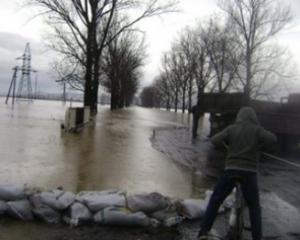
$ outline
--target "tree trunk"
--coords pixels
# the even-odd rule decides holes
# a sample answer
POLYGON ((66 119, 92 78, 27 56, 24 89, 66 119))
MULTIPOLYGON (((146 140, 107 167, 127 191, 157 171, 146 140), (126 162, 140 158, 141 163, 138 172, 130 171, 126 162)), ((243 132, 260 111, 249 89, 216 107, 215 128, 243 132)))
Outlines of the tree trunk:
POLYGON ((115 75, 111 77, 111 110, 117 109, 118 107, 118 90, 119 92, 118 86, 117 77, 114 73, 113 75, 115 75))
POLYGON ((98 100, 99 84, 99 80, 94 79, 93 81, 92 96, 91 115, 96 115, 98 110, 98 100))
MULTIPOLYGON (((94 19, 88 27, 89 28, 88 33, 87 55, 87 72, 90 72, 88 77, 90 78, 90 82, 88 91, 89 98, 88 96, 89 104, 84 106, 89 106, 91 111, 91 114, 94 115, 97 113, 98 91, 99 79, 98 81, 99 73, 99 61, 98 63, 99 57, 97 51, 97 46, 96 31, 97 25, 95 19, 94 19)), ((87 91, 87 89, 85 89, 85 94, 87 91)))
POLYGON ((204 88, 198 88, 197 100, 197 104, 199 108, 202 104, 203 107, 203 100, 204 88))
POLYGON ((182 112, 185 113, 185 105, 186 93, 186 89, 185 85, 183 89, 182 100, 182 112))
POLYGON ((93 61, 93 57, 91 49, 91 45, 92 38, 91 40, 91 35, 89 32, 87 42, 87 50, 86 69, 85 75, 84 98, 84 106, 89 106, 91 109, 92 107, 92 77, 93 61))
POLYGON ((100 70, 99 61, 99 56, 97 56, 95 57, 94 66, 94 70, 92 86, 92 98, 91 113, 92 115, 96 115, 98 110, 98 101, 99 83, 99 68, 100 70))
POLYGON ((244 92, 245 98, 244 100, 246 105, 248 105, 250 101, 251 93, 251 82, 252 78, 251 67, 251 57, 250 48, 248 45, 246 55, 246 83, 244 87, 244 92))
POLYGON ((168 94, 166 106, 167 111, 170 111, 170 97, 168 94))
POLYGON ((190 78, 189 82, 188 97, 188 109, 191 109, 192 107, 192 87, 193 81, 192 83, 192 78, 190 78))
POLYGON ((175 112, 177 112, 178 108, 178 89, 175 94, 175 112))
POLYGON ((111 110, 117 109, 118 107, 117 96, 116 89, 113 87, 112 86, 111 93, 111 110))
POLYGON ((119 108, 124 108, 125 104, 125 97, 126 87, 124 83, 126 80, 127 79, 124 78, 120 79, 120 88, 119 103, 119 108))

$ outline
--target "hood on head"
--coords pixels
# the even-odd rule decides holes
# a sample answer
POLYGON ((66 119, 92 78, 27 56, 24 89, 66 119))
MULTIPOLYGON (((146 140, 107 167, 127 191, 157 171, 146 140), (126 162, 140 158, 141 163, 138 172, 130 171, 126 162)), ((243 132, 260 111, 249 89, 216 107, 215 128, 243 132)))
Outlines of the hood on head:
POLYGON ((249 107, 242 107, 239 111, 236 118, 236 123, 246 123, 259 124, 256 113, 255 112, 253 108, 249 107))

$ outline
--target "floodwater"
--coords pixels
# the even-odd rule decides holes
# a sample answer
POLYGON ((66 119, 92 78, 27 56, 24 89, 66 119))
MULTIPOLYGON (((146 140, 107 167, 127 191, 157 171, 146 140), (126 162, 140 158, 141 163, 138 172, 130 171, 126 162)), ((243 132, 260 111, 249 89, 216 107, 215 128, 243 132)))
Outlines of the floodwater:
MULTIPOLYGON (((190 121, 187 114, 183 114, 135 107, 111 112, 108 107, 100 107, 98 115, 93 124, 88 126, 78 133, 66 133, 60 129, 67 105, 54 101, 19 102, 14 106, 4 104, 4 98, 0 99, 0 184, 26 184, 32 187, 40 187, 47 190, 61 186, 65 189, 75 192, 83 190, 101 190, 115 188, 129 191, 133 193, 157 191, 168 196, 184 198, 198 196, 194 174, 180 166, 166 156, 153 148, 150 140, 154 129, 159 128, 188 126, 190 121)), ((295 239, 298 235, 298 228, 300 216, 295 208, 268 191, 263 202, 267 207, 264 211, 266 229, 265 234, 273 238, 285 236, 277 239, 295 239)), ((0 240, 35 240, 46 239, 50 240, 67 239, 77 239, 81 236, 73 238, 73 231, 61 225, 57 226, 47 225, 36 221, 31 223, 6 219, 0 219, 0 240)), ((286 172, 277 172, 268 176, 283 176, 274 180, 281 183, 277 187, 283 186, 283 192, 287 193, 286 189, 290 190, 294 199, 298 199, 293 190, 298 176, 286 178, 286 172)), ((93 235, 93 230, 87 230, 89 236, 93 235)), ((206 121, 203 128, 207 130, 206 121)))
POLYGON ((165 155, 152 148, 150 139, 155 128, 187 125, 191 121, 186 114, 175 113, 134 107, 123 110, 112 111, 107 107, 99 107, 99 112, 93 124, 87 127, 78 133, 66 133, 60 129, 60 125, 63 121, 66 107, 71 104, 64 105, 60 102, 52 101, 17 102, 14 106, 5 104, 2 97, 0 104, 0 157, 1 161, 0 176, 0 184, 26 184, 32 187, 40 187, 47 190, 61 186, 65 189, 75 192, 83 190, 101 190, 115 188, 135 192, 146 192, 157 191, 168 196, 179 197, 190 197, 194 195, 191 173, 176 164, 165 155))

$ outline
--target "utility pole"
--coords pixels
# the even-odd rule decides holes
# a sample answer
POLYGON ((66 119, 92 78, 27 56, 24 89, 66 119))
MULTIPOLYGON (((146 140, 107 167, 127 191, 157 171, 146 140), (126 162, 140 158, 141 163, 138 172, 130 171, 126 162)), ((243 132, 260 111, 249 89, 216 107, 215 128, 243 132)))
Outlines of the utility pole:
POLYGON ((35 83, 34 94, 34 98, 37 99, 37 71, 33 71, 35 72, 35 83))
POLYGON ((66 102, 66 80, 67 82, 66 77, 61 78, 63 79, 57 80, 56 81, 56 82, 64 84, 63 85, 63 92, 62 99, 63 97, 63 102, 66 102))
POLYGON ((5 103, 7 104, 9 99, 9 97, 12 91, 12 103, 14 106, 15 96, 15 90, 16 86, 17 78, 18 67, 17 66, 13 68, 13 74, 9 89, 7 94, 5 103))

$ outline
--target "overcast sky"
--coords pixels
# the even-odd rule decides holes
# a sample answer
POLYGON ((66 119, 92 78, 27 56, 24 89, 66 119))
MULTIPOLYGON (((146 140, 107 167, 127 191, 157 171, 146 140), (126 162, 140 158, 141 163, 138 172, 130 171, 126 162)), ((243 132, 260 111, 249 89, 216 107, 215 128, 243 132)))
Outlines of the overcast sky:
MULTIPOLYGON (((54 55, 43 46, 43 37, 45 29, 41 19, 36 19, 27 23, 32 13, 32 9, 21 10, 19 5, 22 0, 0 0, 0 89, 0 93, 6 93, 12 76, 12 68, 21 63, 15 59, 22 55, 27 42, 30 42, 32 53, 32 64, 33 68, 39 71, 38 76, 38 87, 40 91, 51 92, 58 92, 60 89, 55 82, 49 67, 54 55)), ((146 34, 147 53, 148 57, 146 63, 144 71, 145 73, 142 81, 142 85, 148 85, 159 72, 160 59, 163 52, 168 50, 172 41, 184 26, 189 25, 194 25, 197 21, 207 18, 210 14, 218 12, 218 8, 216 4, 217 0, 181 0, 179 8, 183 10, 179 13, 168 14, 162 17, 147 19, 138 25, 146 34)), ((295 61, 300 67, 300 0, 283 0, 284 3, 290 4, 294 15, 294 19, 290 26, 277 37, 279 44, 289 49, 295 61)), ((300 82, 298 85, 300 91, 300 82)))

